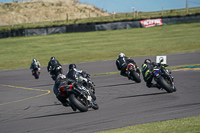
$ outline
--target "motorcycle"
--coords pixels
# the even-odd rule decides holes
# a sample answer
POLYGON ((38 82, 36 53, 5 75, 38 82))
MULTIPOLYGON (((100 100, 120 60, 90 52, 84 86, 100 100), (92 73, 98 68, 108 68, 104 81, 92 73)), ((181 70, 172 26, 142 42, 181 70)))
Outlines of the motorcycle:
POLYGON ((62 74, 62 67, 60 66, 53 67, 53 69, 50 65, 50 70, 51 78, 55 81, 58 75, 61 74, 62 74), (53 73, 55 74, 52 74, 53 73))
POLYGON ((37 65, 34 65, 33 69, 32 74, 35 78, 35 79, 39 79, 40 71, 41 70, 39 70, 37 65))
POLYGON ((71 84, 73 85, 64 85, 60 87, 59 88, 59 92, 62 97, 69 98, 69 99, 71 106, 75 107, 76 108, 80 111, 83 112, 87 112, 88 110, 88 108, 93 108, 94 110, 98 110, 99 108, 99 107, 95 101, 92 97, 89 90, 85 88, 86 87, 80 85, 80 86, 76 84, 71 84))
POLYGON ((92 82, 89 74, 85 73, 81 74, 79 74, 78 77, 78 83, 82 84, 85 88, 89 90, 93 99, 96 100, 95 91, 95 86, 93 82, 92 82))
POLYGON ((167 70, 168 69, 164 68, 168 66, 166 64, 162 64, 163 60, 161 60, 159 64, 161 65, 159 65, 154 67, 154 69, 152 71, 155 82, 157 82, 158 85, 169 93, 175 92, 176 90, 176 88, 174 84, 174 79, 171 75, 171 71, 167 70))
POLYGON ((128 63, 126 70, 126 74, 127 74, 129 78, 130 76, 130 79, 138 83, 142 82, 141 81, 140 76, 140 72, 139 68, 136 68, 136 64, 134 63, 130 63, 132 62, 128 63))

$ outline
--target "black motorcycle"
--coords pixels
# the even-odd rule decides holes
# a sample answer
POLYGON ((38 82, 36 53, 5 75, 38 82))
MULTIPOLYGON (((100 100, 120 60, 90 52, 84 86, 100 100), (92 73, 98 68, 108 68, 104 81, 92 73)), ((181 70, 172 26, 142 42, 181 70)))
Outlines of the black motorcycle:
POLYGON ((39 79, 40 71, 41 70, 39 70, 37 65, 34 65, 33 68, 32 75, 36 78, 34 79, 39 79))
POLYGON ((93 82, 91 80, 90 75, 86 73, 81 73, 83 74, 79 74, 78 77, 78 83, 82 84, 85 88, 89 90, 93 99, 96 100, 95 91, 95 86, 93 82))
POLYGON ((64 73, 62 71, 62 67, 61 66, 57 66, 52 68, 51 66, 50 69, 51 78, 55 81, 58 75, 64 73))
POLYGON ((60 87, 59 88, 59 92, 61 96, 66 98, 67 99, 68 97, 71 105, 72 106, 78 109, 79 111, 84 112, 88 111, 88 108, 93 108, 94 110, 98 110, 99 108, 99 107, 95 101, 92 97, 89 90, 84 87, 84 86, 76 84, 71 84, 73 85, 63 85, 60 87))
POLYGON ((161 60, 159 64, 160 65, 155 66, 153 70, 152 71, 154 78, 155 82, 157 82, 157 83, 160 87, 164 89, 169 93, 175 92, 176 90, 176 88, 174 84, 174 79, 171 75, 171 71, 167 70, 168 69, 164 68, 168 66, 166 64, 162 64, 163 60, 161 60))
POLYGON ((136 67, 136 64, 131 62, 129 63, 128 64, 126 70, 126 74, 128 75, 129 79, 130 79, 138 83, 142 82, 141 81, 140 76, 140 69, 136 67))

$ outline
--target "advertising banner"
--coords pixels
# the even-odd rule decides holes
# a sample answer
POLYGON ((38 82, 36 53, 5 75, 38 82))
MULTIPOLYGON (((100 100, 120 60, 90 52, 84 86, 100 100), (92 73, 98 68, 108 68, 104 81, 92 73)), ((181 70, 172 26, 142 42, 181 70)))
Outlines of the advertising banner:
POLYGON ((146 20, 141 20, 140 22, 142 26, 142 27, 149 28, 147 27, 159 26, 157 25, 161 26, 162 24, 162 19, 150 19, 146 20))

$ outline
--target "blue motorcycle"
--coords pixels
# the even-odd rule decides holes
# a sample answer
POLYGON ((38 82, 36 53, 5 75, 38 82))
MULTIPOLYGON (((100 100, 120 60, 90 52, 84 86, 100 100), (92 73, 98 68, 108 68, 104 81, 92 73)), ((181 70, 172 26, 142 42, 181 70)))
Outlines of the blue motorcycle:
POLYGON ((174 79, 171 75, 171 71, 167 70, 168 69, 164 68, 168 66, 166 64, 162 64, 163 60, 161 60, 158 66, 154 67, 154 69, 152 71, 155 82, 157 82, 158 85, 169 93, 175 92, 176 90, 176 88, 174 84, 174 79))

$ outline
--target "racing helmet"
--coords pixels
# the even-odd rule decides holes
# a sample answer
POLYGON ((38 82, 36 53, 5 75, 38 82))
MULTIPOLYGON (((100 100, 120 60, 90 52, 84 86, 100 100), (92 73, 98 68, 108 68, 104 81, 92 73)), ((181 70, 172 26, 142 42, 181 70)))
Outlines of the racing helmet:
POLYGON ((74 64, 70 64, 69 66, 69 70, 77 67, 76 66, 75 64, 74 64))
POLYGON ((33 60, 33 62, 36 62, 37 61, 34 57, 33 60))
POLYGON ((55 57, 51 57, 50 61, 51 60, 55 60, 55 57))
POLYGON ((121 57, 125 57, 125 54, 123 53, 121 53, 117 56, 121 57))
POLYGON ((151 60, 149 59, 145 59, 144 63, 151 63, 151 60))

